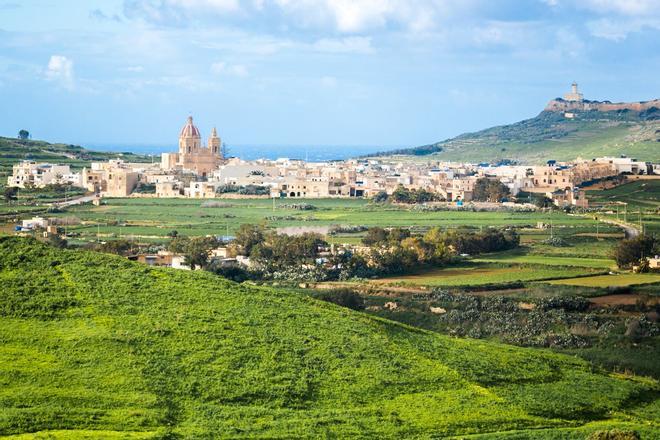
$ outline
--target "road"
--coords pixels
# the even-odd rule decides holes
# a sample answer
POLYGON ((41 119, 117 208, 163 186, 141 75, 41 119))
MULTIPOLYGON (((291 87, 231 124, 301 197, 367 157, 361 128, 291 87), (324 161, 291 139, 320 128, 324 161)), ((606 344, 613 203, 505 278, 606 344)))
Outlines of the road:
POLYGON ((634 226, 620 221, 608 219, 599 219, 600 221, 620 227, 624 230, 625 238, 628 239, 634 238, 640 235, 640 231, 634 226))
POLYGON ((95 199, 95 195, 85 195, 87 196, 83 196, 75 198, 70 199, 64 202, 55 202, 51 205, 58 207, 66 207, 84 203, 89 202, 90 202, 95 199))

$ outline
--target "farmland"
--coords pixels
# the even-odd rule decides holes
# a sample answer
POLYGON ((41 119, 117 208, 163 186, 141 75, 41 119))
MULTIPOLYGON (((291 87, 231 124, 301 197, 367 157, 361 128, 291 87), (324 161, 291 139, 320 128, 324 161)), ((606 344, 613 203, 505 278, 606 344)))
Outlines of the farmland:
POLYGON ((419 273, 380 279, 376 283, 405 285, 442 286, 473 286, 491 284, 503 284, 521 281, 535 281, 578 276, 589 274, 594 269, 574 267, 551 267, 556 265, 546 265, 518 264, 506 265, 487 263, 478 263, 476 264, 467 264, 457 267, 451 267, 435 269, 419 273))
POLYGON ((288 291, 228 282, 209 273, 150 268, 119 257, 90 252, 54 249, 30 239, 0 238, 0 279, 4 287, 0 293, 0 382, 0 435, 30 435, 55 438, 116 437, 154 438, 263 437, 332 437, 425 438, 484 434, 526 437, 533 431, 549 438, 581 438, 596 430, 616 428, 636 431, 646 439, 659 436, 658 383, 653 379, 609 373, 575 357, 483 341, 453 338, 345 309, 288 291))
MULTIPOLYGON (((306 200, 236 199, 205 201, 190 199, 164 199, 129 198, 125 199, 106 199, 102 206, 85 205, 73 207, 58 216, 76 217, 84 224, 71 226, 71 231, 78 232, 84 237, 96 239, 97 232, 104 238, 127 236, 161 241, 173 230, 186 235, 233 234, 242 223, 263 223, 270 227, 300 227, 316 229, 323 232, 330 226, 339 225, 427 228, 434 226, 449 227, 504 227, 509 226, 530 228, 525 238, 531 241, 542 240, 550 235, 550 230, 533 230, 538 222, 553 222, 555 235, 595 232, 596 220, 561 213, 525 212, 422 211, 403 206, 373 204, 364 199, 310 199, 306 200), (317 209, 307 210, 295 209, 291 204, 308 204, 317 209)), ((600 233, 619 233, 619 228, 600 225, 600 233)))
POLYGON ((623 273, 621 274, 585 277, 577 279, 556 280, 551 282, 551 284, 560 284, 593 287, 606 287, 613 286, 617 287, 644 284, 660 283, 660 274, 641 274, 623 273))

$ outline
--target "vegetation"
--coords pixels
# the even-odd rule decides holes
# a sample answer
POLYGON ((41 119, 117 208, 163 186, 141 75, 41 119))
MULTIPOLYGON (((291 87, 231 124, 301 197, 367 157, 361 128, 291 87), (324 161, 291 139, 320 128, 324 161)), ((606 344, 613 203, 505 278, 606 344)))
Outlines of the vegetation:
POLYGON ((0 238, 0 348, 0 435, 51 436, 55 438, 210 438, 355 437, 386 438, 437 437, 475 435, 562 438, 583 438, 595 431, 617 429, 636 432, 642 439, 660 436, 657 382, 651 379, 605 373, 579 358, 489 342, 452 338, 370 316, 290 292, 231 283, 209 273, 150 268, 113 255, 56 249, 27 239, 0 238))
POLYGON ((345 288, 343 289, 333 289, 316 291, 312 296, 317 299, 339 305, 340 306, 355 310, 364 310, 365 304, 363 297, 354 291, 345 288))
POLYGON ((391 197, 395 202, 400 203, 413 204, 437 201, 441 199, 439 195, 425 189, 411 189, 407 188, 400 184, 393 193, 391 197))
POLYGON ((642 264, 646 259, 655 255, 660 255, 660 241, 653 236, 645 235, 641 235, 631 239, 621 240, 616 246, 613 251, 613 256, 617 264, 621 268, 629 268, 633 266, 642 264))
POLYGON ((216 188, 216 194, 234 193, 244 195, 270 195, 270 187, 257 185, 248 185, 242 186, 227 184, 221 185, 216 188))
POLYGON ((656 160, 659 122, 656 115, 643 112, 603 112, 597 111, 577 112, 574 119, 566 119, 562 112, 543 111, 536 117, 507 125, 493 127, 473 133, 468 133, 433 144, 407 150, 380 153, 376 155, 407 154, 414 159, 420 155, 426 156, 423 160, 429 160, 428 155, 437 160, 447 160, 497 163, 506 160, 542 163, 549 159, 564 160, 572 160, 578 157, 589 158, 607 155, 614 156, 625 154, 640 160, 656 160))
MULTIPOLYGON (((227 234, 233 235, 241 224, 263 223, 270 228, 297 226, 321 226, 334 227, 338 225, 366 227, 402 227, 425 228, 436 226, 451 228, 467 226, 478 227, 533 227, 539 222, 553 222, 555 235, 566 233, 595 232, 597 220, 567 215, 563 213, 500 211, 496 212, 450 211, 420 211, 406 205, 375 204, 363 199, 326 199, 302 200, 293 205, 276 200, 274 210, 272 199, 236 199, 218 206, 191 199, 125 198, 121 199, 107 199, 101 207, 88 204, 70 207, 65 214, 55 214, 55 216, 74 215, 86 223, 71 228, 72 232, 81 233, 81 239, 96 240, 98 231, 105 240, 129 235, 146 240, 166 242, 169 231, 176 230, 183 235, 197 236, 227 234), (303 205, 311 205, 317 209, 297 209, 303 205)), ((534 239, 546 239, 550 231, 534 231, 534 239)), ((618 228, 601 225, 599 232, 618 231, 618 228)))
POLYGON ((506 199, 510 195, 510 191, 508 187, 498 180, 484 178, 480 178, 475 182, 475 186, 473 192, 473 198, 475 201, 494 202, 500 202, 506 199))

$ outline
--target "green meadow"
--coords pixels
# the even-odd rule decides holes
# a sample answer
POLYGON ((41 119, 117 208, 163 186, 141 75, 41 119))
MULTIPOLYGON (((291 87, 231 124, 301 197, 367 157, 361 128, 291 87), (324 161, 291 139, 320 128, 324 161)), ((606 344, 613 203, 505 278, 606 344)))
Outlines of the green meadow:
POLYGON ((496 264, 484 262, 485 263, 468 263, 458 266, 454 266, 425 270, 418 273, 383 278, 373 282, 379 284, 416 285, 435 287, 441 287, 473 286, 547 280, 582 276, 595 273, 594 269, 586 267, 564 267, 551 264, 496 264))
POLYGON ((647 439, 660 437, 660 388, 654 379, 605 372, 576 357, 488 342, 450 337, 357 312, 289 291, 229 282, 210 273, 151 268, 119 257, 91 252, 54 249, 30 239, 0 238, 0 394, 0 436, 25 439, 50 438, 425 438, 480 436, 491 438, 584 438, 594 431, 616 428, 633 431, 647 439))
MULTIPOLYGON (((71 227, 71 231, 79 232, 83 237, 94 238, 98 232, 103 237, 135 236, 140 237, 165 238, 172 229, 186 235, 231 234, 243 223, 263 223, 271 227, 294 227, 325 228, 336 225, 427 228, 437 226, 454 228, 466 226, 473 227, 535 227, 538 222, 553 222, 555 234, 566 234, 589 233, 595 230, 596 220, 561 213, 525 212, 422 211, 403 206, 370 204, 366 199, 278 199, 273 203, 273 199, 217 199, 213 200, 177 199, 126 198, 122 199, 105 199, 103 205, 97 207, 90 204, 70 208, 60 216, 75 217, 84 223, 71 227), (311 204, 317 209, 301 210, 291 208, 291 204, 311 204)), ((529 233, 539 240, 549 236, 550 231, 533 231, 529 233)), ((601 226, 601 232, 618 232, 616 227, 601 226)))

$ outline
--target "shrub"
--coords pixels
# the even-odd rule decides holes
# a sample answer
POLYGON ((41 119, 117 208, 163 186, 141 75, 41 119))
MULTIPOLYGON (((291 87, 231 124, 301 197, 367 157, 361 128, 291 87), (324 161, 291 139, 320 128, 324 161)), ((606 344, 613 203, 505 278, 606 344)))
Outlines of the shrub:
POLYGON ((364 310, 365 306, 364 299, 357 293, 349 289, 335 289, 331 290, 327 290, 315 292, 312 296, 323 301, 330 302, 340 306, 346 307, 355 310, 364 310))
POLYGON ((626 430, 613 429, 611 430, 606 430, 596 431, 590 434, 587 438, 587 440, 638 440, 640 439, 639 435, 635 432, 626 430))

